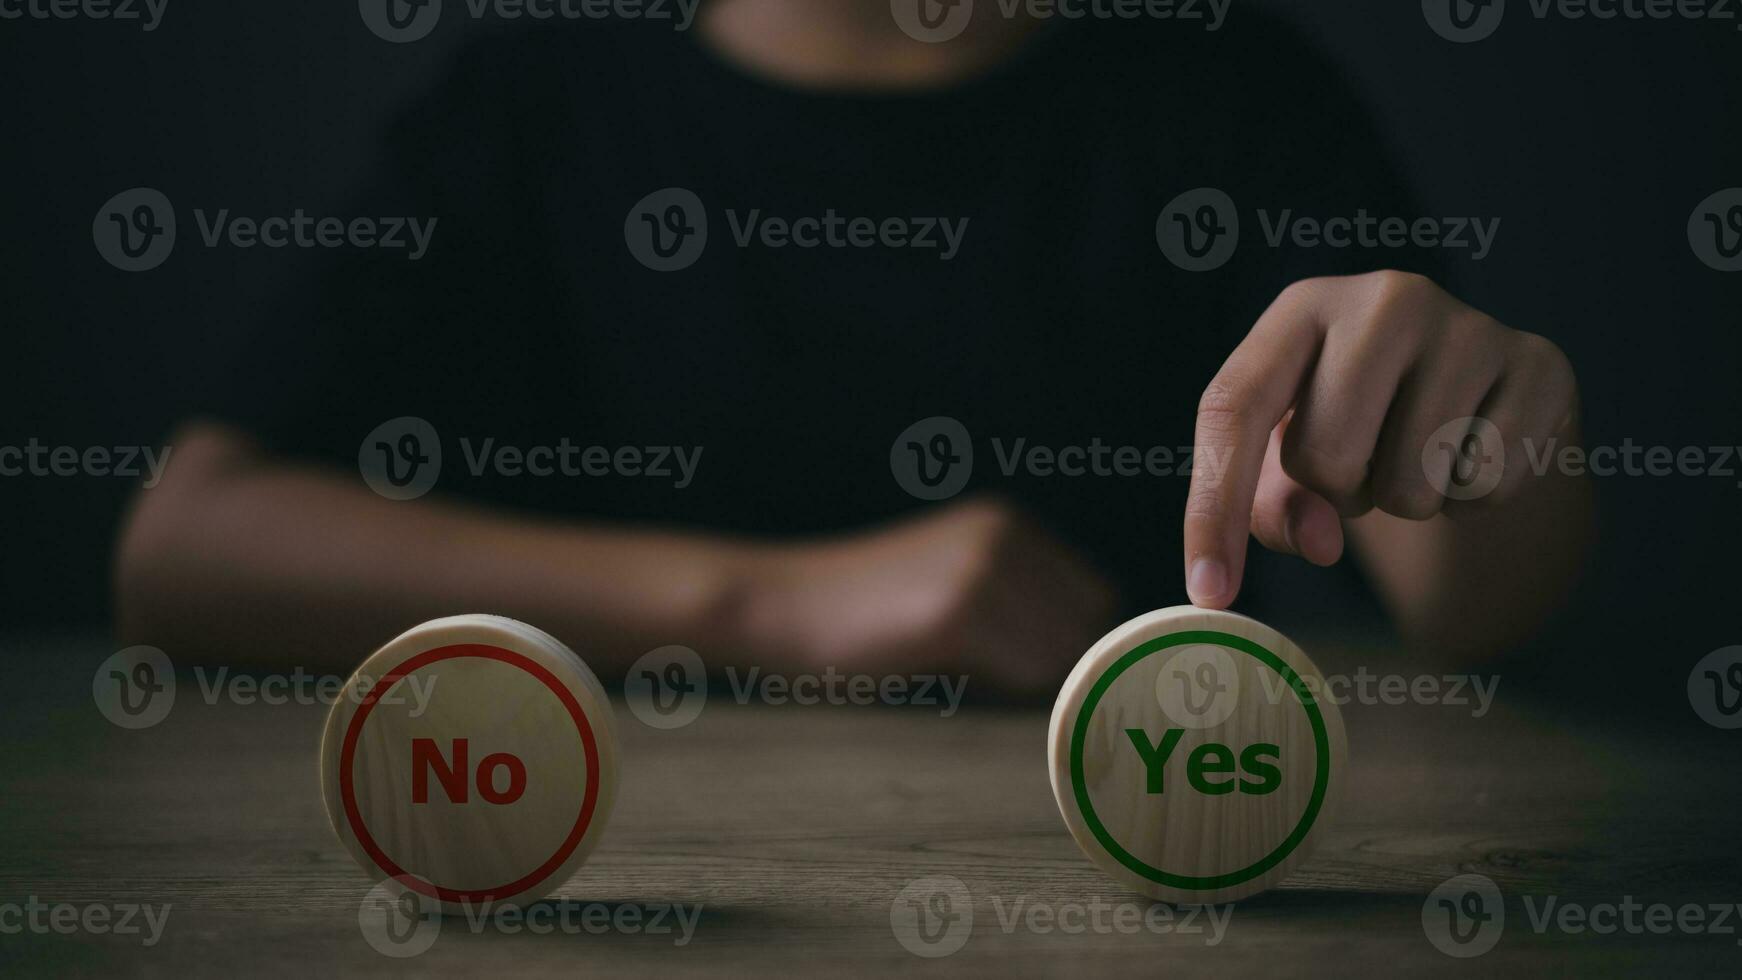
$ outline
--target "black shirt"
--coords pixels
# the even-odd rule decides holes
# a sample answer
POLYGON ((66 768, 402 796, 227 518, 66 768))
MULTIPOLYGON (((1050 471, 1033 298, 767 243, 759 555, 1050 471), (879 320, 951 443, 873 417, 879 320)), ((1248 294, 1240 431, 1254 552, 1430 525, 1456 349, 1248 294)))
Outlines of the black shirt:
POLYGON ((1061 24, 1032 36, 1018 57, 967 83, 912 95, 807 92, 751 77, 715 57, 697 37, 639 25, 557 27, 488 40, 465 50, 446 79, 393 127, 382 178, 357 200, 356 214, 437 218, 426 256, 410 262, 406 250, 334 252, 331 273, 264 326, 215 411, 285 450, 355 469, 362 438, 388 418, 420 416, 439 432, 445 458, 438 491, 539 513, 780 536, 850 529, 932 506, 905 492, 891 473, 891 443, 917 419, 949 415, 971 433, 976 460, 967 492, 998 492, 1019 502, 1117 576, 1136 610, 1183 601, 1180 546, 1185 476, 1005 476, 1001 456, 1015 446, 1190 447, 1197 396, 1264 306, 1293 278, 1417 263, 1387 250, 1271 247, 1256 215, 1411 214, 1379 142, 1338 73, 1312 56, 1301 39, 1245 9, 1220 32, 1122 21, 1061 24), (469 458, 490 438, 493 446, 702 447, 694 478, 472 475, 469 458), (947 218, 962 234, 956 255, 939 248, 739 247, 734 231, 750 218, 824 218, 831 210, 842 220, 947 218), (1157 217, 1174 196, 1199 186, 1222 189, 1240 210, 1240 245, 1225 266, 1201 273, 1177 269, 1157 245, 1157 217), (662 274, 643 266, 625 243, 632 208, 650 193, 673 186, 693 192, 708 212, 708 245, 692 267, 662 274))

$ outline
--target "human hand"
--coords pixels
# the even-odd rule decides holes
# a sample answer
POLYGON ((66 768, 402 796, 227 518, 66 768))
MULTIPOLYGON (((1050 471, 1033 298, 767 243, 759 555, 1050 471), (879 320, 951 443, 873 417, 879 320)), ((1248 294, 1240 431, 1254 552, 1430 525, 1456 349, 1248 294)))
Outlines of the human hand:
POLYGON ((1223 366, 1200 400, 1196 429, 1197 458, 1186 508, 1184 534, 1187 587, 1194 603, 1211 608, 1227 608, 1241 588, 1248 531, 1267 547, 1327 566, 1338 560, 1345 546, 1342 521, 1376 509, 1414 522, 1505 507, 1517 498, 1529 474, 1523 447, 1569 430, 1578 410, 1573 369, 1558 347, 1539 336, 1511 329, 1456 299, 1422 276, 1384 271, 1357 276, 1303 280, 1283 290, 1223 366), (1447 499, 1455 465, 1468 466, 1466 429, 1444 440, 1443 426, 1469 418, 1485 419, 1503 447, 1486 446, 1488 467, 1503 459, 1498 484, 1474 500, 1447 499))

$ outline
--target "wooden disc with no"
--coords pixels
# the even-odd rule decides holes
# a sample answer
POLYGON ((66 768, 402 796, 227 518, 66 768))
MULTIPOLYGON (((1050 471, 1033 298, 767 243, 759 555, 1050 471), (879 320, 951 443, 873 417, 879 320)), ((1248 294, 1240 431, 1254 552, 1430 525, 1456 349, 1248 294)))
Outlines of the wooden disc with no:
POLYGON ((1346 739, 1338 707, 1323 697, 1324 679, 1301 651, 1283 635, 1248 617, 1182 605, 1145 614, 1114 629, 1085 654, 1061 689, 1050 725, 1048 759, 1053 792, 1071 835, 1092 861, 1115 879, 1150 897, 1185 904, 1222 903, 1253 895, 1280 882, 1311 850, 1334 810, 1346 763, 1346 739))
POLYGON ((615 796, 619 760, 608 698, 595 676, 573 652, 545 632, 502 616, 468 615, 435 620, 410 629, 375 652, 353 673, 329 714, 322 743, 323 796, 330 822, 342 843, 372 876, 418 893, 448 912, 533 902, 563 884, 598 842, 615 796))

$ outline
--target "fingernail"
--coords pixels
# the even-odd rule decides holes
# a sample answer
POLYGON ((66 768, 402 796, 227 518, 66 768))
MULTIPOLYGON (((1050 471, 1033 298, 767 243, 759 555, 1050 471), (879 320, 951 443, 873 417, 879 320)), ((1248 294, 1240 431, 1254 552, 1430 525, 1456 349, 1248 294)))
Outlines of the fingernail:
POLYGON ((1228 584, 1228 575, 1225 566, 1218 560, 1207 558, 1201 558, 1194 561, 1189 570, 1187 584, 1188 593, 1195 605, 1212 605, 1218 603, 1225 592, 1228 584))

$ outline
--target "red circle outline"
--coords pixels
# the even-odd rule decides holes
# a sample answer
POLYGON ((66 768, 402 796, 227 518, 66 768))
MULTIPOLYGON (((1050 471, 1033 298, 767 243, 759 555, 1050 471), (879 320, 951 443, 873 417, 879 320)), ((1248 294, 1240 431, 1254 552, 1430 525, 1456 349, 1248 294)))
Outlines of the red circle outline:
POLYGON ((521 653, 485 644, 458 644, 431 649, 410 658, 387 674, 363 698, 346 731, 339 762, 339 787, 347 821, 355 838, 377 867, 417 892, 449 902, 472 901, 490 902, 500 895, 518 894, 541 881, 559 868, 575 850, 588 831, 596 807, 600 781, 598 751, 592 727, 573 693, 549 670, 521 653), (504 885, 483 889, 459 890, 428 883, 416 875, 407 872, 391 859, 370 835, 358 809, 353 784, 353 758, 363 723, 377 702, 397 681, 431 663, 465 657, 488 659, 519 668, 538 679, 557 696, 571 716, 582 739, 586 768, 584 797, 576 823, 553 856, 528 875, 504 885))

